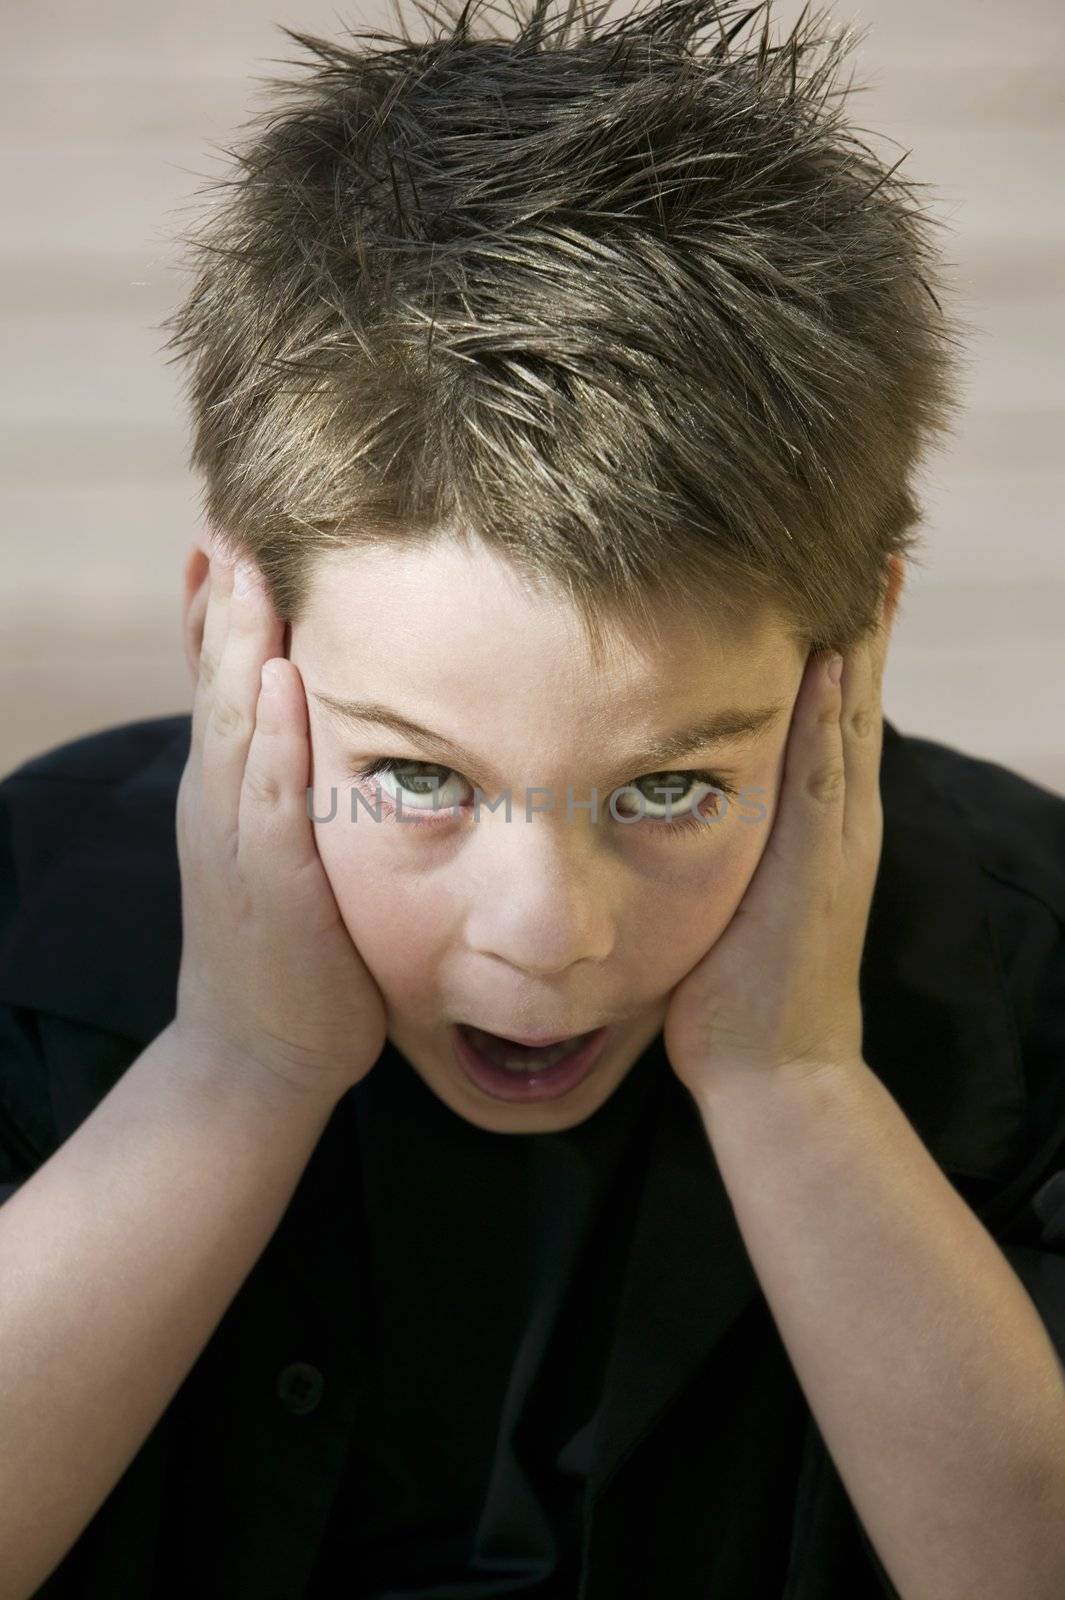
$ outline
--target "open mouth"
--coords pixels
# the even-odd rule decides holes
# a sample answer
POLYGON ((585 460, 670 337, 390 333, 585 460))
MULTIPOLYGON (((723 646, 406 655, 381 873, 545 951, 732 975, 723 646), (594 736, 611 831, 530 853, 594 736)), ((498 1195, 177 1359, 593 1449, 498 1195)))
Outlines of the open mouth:
POLYGON ((570 1036, 551 1045, 531 1047, 465 1023, 458 1026, 471 1043, 491 1061, 507 1070, 521 1071, 542 1070, 553 1065, 591 1036, 591 1032, 570 1036))
POLYGON ((567 1092, 586 1076, 606 1045, 611 1029, 604 1027, 541 1047, 529 1047, 463 1023, 453 1024, 456 1057, 467 1078, 493 1098, 525 1101, 556 1097, 567 1092))

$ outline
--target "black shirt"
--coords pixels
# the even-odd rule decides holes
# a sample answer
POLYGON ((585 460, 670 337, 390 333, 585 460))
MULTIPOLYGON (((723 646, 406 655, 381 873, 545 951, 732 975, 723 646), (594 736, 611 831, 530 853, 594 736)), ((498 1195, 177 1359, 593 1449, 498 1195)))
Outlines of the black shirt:
POLYGON ((487 1600, 510 1593, 542 1597, 575 1593, 579 1573, 581 1493, 586 1434, 594 1424, 610 1327, 650 1133, 648 1117, 668 1067, 657 1040, 641 1057, 604 1106, 573 1129, 543 1134, 498 1134, 472 1125, 438 1099, 399 1052, 391 1049, 355 1090, 362 1179, 360 1195, 369 1241, 369 1271, 360 1281, 372 1315, 370 1401, 352 1436, 345 1473, 308 1594, 435 1600, 487 1600))
MULTIPOLYGON (((661 1595, 718 1600, 870 1600, 895 1596, 808 1410, 750 1262, 700 1117, 663 1055, 659 1037, 606 1104, 580 1127, 556 1136, 490 1135, 449 1111, 391 1048, 335 1109, 275 1232, 139 1454, 37 1595, 47 1600, 139 1600, 217 1594, 235 1600, 525 1593, 568 1600, 640 1600, 661 1595), (481 1308, 482 1341, 469 1342, 481 1308)), ((1020 1277, 1065 1360, 1065 800, 997 765, 899 732, 885 719, 881 777, 885 834, 860 973, 864 1056, 1020 1277)), ((26 1180, 73 1132, 174 1014, 182 926, 173 809, 191 731, 187 715, 126 724, 44 753, 0 784, 0 1201, 26 1180)))

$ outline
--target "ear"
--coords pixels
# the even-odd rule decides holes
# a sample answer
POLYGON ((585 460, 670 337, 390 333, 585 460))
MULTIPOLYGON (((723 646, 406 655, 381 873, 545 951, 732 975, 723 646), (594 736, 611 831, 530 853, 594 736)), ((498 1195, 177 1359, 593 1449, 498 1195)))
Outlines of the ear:
MULTIPOLYGON (((200 531, 194 537, 185 561, 183 579, 183 611, 182 626, 184 653, 194 688, 198 680, 200 654, 209 592, 210 558, 216 546, 214 536, 208 531, 200 531)), ((287 658, 290 654, 291 624, 285 625, 281 654, 287 658)))
POLYGON ((209 560, 212 547, 210 534, 204 530, 195 536, 185 561, 183 579, 183 607, 182 628, 184 653, 194 687, 198 679, 199 660, 209 589, 209 560))

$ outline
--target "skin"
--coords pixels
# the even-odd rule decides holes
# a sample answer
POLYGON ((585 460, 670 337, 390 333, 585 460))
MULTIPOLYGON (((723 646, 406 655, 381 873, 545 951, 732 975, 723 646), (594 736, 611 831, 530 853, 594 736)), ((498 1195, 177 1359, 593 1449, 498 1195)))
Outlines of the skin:
POLYGON ((810 657, 793 710, 783 780, 767 849, 742 901, 741 912, 672 994, 664 1040, 673 1068, 706 1108, 717 1085, 738 1074, 829 1071, 863 1066, 859 972, 882 845, 883 817, 879 780, 883 730, 882 685, 892 616, 882 616, 878 627, 838 663, 838 682, 827 673, 825 660, 810 657))
MULTIPOLYGON (((490 792, 493 756, 504 785, 614 783, 615 742, 726 699, 790 681, 786 647, 767 622, 740 639, 675 630, 622 650, 597 677, 559 609, 532 600, 493 563, 443 546, 414 560, 378 548, 323 572, 292 653, 273 607, 213 562, 188 761, 176 801, 185 929, 173 1061, 193 1062, 215 1105, 231 1102, 231 1060, 242 1101, 257 1092, 291 1126, 297 1106, 322 1108, 373 1067, 389 1031, 427 1085, 463 1117, 498 1132, 570 1126, 608 1097, 661 1021, 667 1058, 694 1098, 757 1276, 804 1394, 859 1517, 900 1595, 1061 1595, 1064 1474, 1061 1364, 1027 1290, 861 1054, 860 961, 881 848, 882 676, 900 576, 897 570, 880 625, 845 658, 838 683, 818 657, 790 665, 799 682, 786 716, 736 759, 756 775, 765 762, 777 776, 768 828, 688 834, 645 839, 642 824, 598 832, 585 811, 575 827, 550 814, 508 827, 505 812, 405 831, 399 824, 312 830, 305 786, 344 767, 305 691, 325 667, 350 674, 340 692, 381 694, 398 678, 421 716, 468 718, 447 728, 477 746, 472 777, 490 792), (546 1021, 546 1005, 630 1006, 615 1052, 567 1099, 526 1107, 479 1103, 438 1043, 442 1020, 461 1000, 514 1004, 527 1028, 546 1021), (387 637, 402 626, 402 663, 387 637), (698 852, 690 862, 647 852, 698 852)), ((190 562, 186 611, 195 609, 197 567, 190 562)))
MULTIPOLYGON (((773 615, 754 618, 746 629, 708 629, 681 615, 663 616, 653 640, 614 635, 607 670, 595 671, 575 614, 562 599, 547 601, 485 547, 442 540, 406 550, 389 544, 323 556, 315 570, 307 610, 285 643, 306 695, 317 849, 345 926, 384 998, 388 1036, 431 1090, 458 1115, 490 1132, 552 1132, 580 1124, 606 1101, 671 1015, 671 998, 688 996, 666 1033, 674 1069, 693 1083, 707 1051, 709 1031, 691 1021, 694 994, 705 1017, 713 984, 701 964, 732 922, 774 832, 789 739, 806 664, 773 615), (634 768, 626 761, 642 743, 710 711, 775 702, 785 709, 761 734, 696 751, 667 770, 709 769, 750 798, 730 801, 721 821, 671 835, 648 817, 626 825, 609 815, 610 795, 661 768, 634 768), (573 1034, 612 1021, 615 1037, 588 1077, 560 1099, 519 1106, 496 1101, 470 1083, 452 1058, 448 1023, 469 1020, 501 1031, 573 1034), (445 804, 462 808, 431 823, 373 820, 365 807, 350 821, 351 770, 385 757, 447 768, 445 804), (477 765, 459 768, 432 744, 368 724, 347 727, 316 699, 316 693, 379 701, 450 737, 477 755, 477 765), (525 816, 525 794, 541 785, 556 795, 556 811, 525 816), (491 800, 509 788, 513 812, 472 811, 475 785, 491 800), (590 801, 598 789, 599 821, 582 809, 566 820, 565 797, 590 801), (701 970, 702 985, 677 986, 701 970)), ((193 682, 198 672, 211 545, 198 539, 185 563, 184 640, 193 682)), ((697 787, 675 799, 676 814, 721 803, 697 787)), ((372 805, 377 778, 359 791, 372 805)), ((381 780, 386 795, 395 793, 395 777, 381 780)), ((895 569, 892 611, 903 573, 895 569)))

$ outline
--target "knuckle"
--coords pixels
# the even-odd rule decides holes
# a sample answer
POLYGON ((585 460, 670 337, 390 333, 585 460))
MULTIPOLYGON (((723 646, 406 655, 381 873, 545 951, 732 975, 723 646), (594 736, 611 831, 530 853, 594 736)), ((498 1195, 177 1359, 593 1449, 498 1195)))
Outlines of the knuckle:
POLYGON ((817 802, 823 804, 832 804, 843 792, 845 769, 837 760, 820 764, 811 771, 806 780, 806 792, 817 802))
POLYGON ((199 655, 198 681, 206 689, 210 689, 215 679, 217 672, 217 659, 213 652, 203 645, 199 655))
POLYGON ((868 705, 863 705, 855 708, 850 716, 849 725, 852 733, 862 740, 869 738, 875 733, 878 719, 872 707, 868 705))
POLYGON ((217 698, 212 705, 209 724, 213 731, 224 736, 242 734, 250 725, 249 721, 238 707, 230 702, 217 698))
POLYGON ((271 808, 276 808, 281 804, 283 797, 282 787, 275 776, 258 767, 249 765, 245 770, 244 787, 248 799, 254 804, 271 808))

